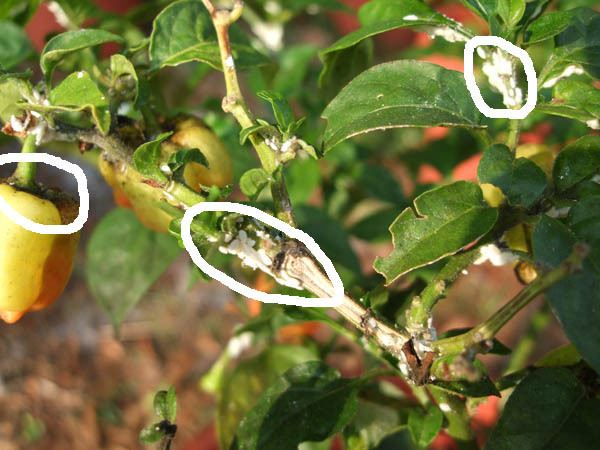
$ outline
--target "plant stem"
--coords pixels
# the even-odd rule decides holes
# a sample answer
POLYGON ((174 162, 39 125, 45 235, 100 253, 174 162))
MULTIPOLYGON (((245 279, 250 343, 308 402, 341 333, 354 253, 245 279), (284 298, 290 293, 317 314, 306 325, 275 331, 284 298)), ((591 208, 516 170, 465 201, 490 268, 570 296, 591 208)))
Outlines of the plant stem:
POLYGON ((272 174, 271 189, 272 196, 275 207, 277 218, 289 224, 294 227, 296 227, 296 221, 283 176, 282 168, 280 167, 272 174))
POLYGON ((514 153, 518 144, 519 137, 521 124, 521 119, 509 119, 509 126, 507 139, 506 144, 511 150, 514 153))
MULTIPOLYGON (((238 20, 242 13, 244 3, 236 1, 232 10, 219 10, 215 8, 210 0, 202 0, 211 16, 216 32, 220 51, 221 61, 226 87, 226 96, 223 100, 223 110, 232 114, 243 129, 256 125, 254 118, 246 103, 240 87, 233 57, 231 51, 228 31, 231 24, 238 20)), ((256 133, 249 138, 257 152, 262 166, 268 173, 272 174, 278 168, 277 153, 268 146, 260 135, 256 133)))
POLYGON ((589 248, 581 244, 575 244, 571 256, 556 268, 539 277, 528 286, 522 290, 512 299, 495 313, 487 320, 466 333, 430 343, 432 350, 438 354, 445 355, 462 353, 479 343, 493 338, 498 331, 518 312, 536 297, 558 282, 580 269, 583 261, 589 252, 589 248))
MULTIPOLYGON (((27 162, 23 161, 18 163, 17 167, 12 176, 12 179, 15 185, 22 188, 29 189, 36 189, 36 162, 27 162)), ((25 137, 22 148, 21 153, 35 153, 36 151, 35 136, 30 134, 25 137)))
POLYGON ((444 297, 447 287, 458 278, 458 277, 479 255, 479 247, 461 253, 450 258, 448 262, 423 290, 418 296, 412 298, 410 308, 406 311, 407 329, 412 330, 426 327, 431 312, 437 301, 444 297))

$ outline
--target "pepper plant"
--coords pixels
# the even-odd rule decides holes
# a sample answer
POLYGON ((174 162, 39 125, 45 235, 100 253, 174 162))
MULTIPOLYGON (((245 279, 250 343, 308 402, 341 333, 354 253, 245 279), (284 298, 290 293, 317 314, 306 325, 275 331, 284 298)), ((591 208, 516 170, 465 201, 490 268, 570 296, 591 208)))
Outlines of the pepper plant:
MULTIPOLYGON (((107 14, 89 1, 58 0, 51 3, 66 31, 50 37, 39 55, 31 47, 23 29, 41 2, 14 0, 0 7, 0 116, 6 133, 51 151, 64 151, 64 141, 79 149, 86 161, 97 161, 124 208, 114 209, 95 226, 87 248, 87 276, 90 288, 116 328, 182 250, 181 222, 186 210, 199 202, 229 201, 252 205, 311 235, 334 264, 346 288, 342 303, 332 309, 266 304, 252 315, 240 297, 240 308, 249 313, 200 385, 217 397, 217 433, 222 448, 261 449, 327 448, 334 437, 347 449, 427 447, 443 429, 459 448, 479 448, 469 420, 475 408, 490 395, 506 399, 501 417, 484 446, 489 449, 596 448, 600 435, 600 135, 600 16, 596 0, 461 0, 480 21, 465 25, 435 10, 447 3, 412 0, 369 0, 357 12, 359 27, 345 36, 333 35, 330 25, 335 14, 352 12, 336 0, 263 1, 159 0, 146 2, 126 15, 107 14), (498 36, 529 52, 537 73, 537 107, 524 119, 490 119, 477 110, 462 73, 425 60, 432 53, 462 57, 465 42, 480 33, 498 36), (486 320, 469 329, 437 331, 435 307, 470 266, 488 261, 496 265, 512 264, 523 289, 486 320), (492 380, 477 355, 512 353, 494 337, 518 313, 541 293, 571 342, 528 367, 525 346, 516 345, 508 371, 492 380), (363 350, 365 371, 357 377, 344 377, 323 361, 351 341, 363 350), (306 335, 299 345, 277 343, 278 330, 285 325, 321 321, 329 330, 329 341, 306 335), (388 49, 378 36, 402 28, 428 33, 433 45, 388 49), (360 265, 355 243, 391 243, 389 254, 373 259, 371 272, 360 265), (452 168, 475 155, 481 155, 473 181, 452 181, 452 168), (432 167, 438 176, 433 184, 421 183, 408 190, 398 179, 416 180, 419 168, 432 167), (443 139, 421 144, 424 130, 446 128, 443 139), (317 45, 308 38, 312 27, 331 41, 317 45), (108 43, 116 43, 119 50, 106 58, 100 50, 108 43), (21 70, 39 56, 39 69, 21 70), (192 167, 206 176, 191 180, 192 167)), ((248 216, 224 211, 198 214, 190 225, 193 243, 209 263, 251 286, 266 275, 271 292, 307 297, 332 297, 333 284, 305 245, 248 216)), ((518 109, 526 102, 526 83, 519 60, 496 46, 479 46, 475 60, 477 80, 486 103, 496 108, 518 109)), ((173 411, 165 425, 143 431, 142 440, 176 446, 173 411)), ((211 281, 190 262, 193 282, 211 281)), ((168 391, 158 400, 174 408, 174 391, 168 391)))

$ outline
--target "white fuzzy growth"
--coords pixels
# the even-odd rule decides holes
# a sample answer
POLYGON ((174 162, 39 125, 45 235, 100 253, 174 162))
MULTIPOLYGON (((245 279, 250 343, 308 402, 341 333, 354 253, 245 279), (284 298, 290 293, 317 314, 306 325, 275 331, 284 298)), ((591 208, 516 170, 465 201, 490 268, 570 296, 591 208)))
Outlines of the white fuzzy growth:
POLYGON ((541 87, 548 88, 553 87, 557 82, 572 75, 579 74, 583 74, 584 70, 577 66, 572 64, 566 67, 562 73, 557 76, 546 81, 541 87))
POLYGON ((590 120, 585 122, 588 127, 594 130, 600 130, 600 120, 598 119, 593 119, 595 120, 590 120))
POLYGON ((133 106, 131 102, 124 102, 119 105, 119 106, 117 110, 117 115, 125 116, 130 113, 133 109, 133 106))
POLYGON ((84 73, 85 72, 82 71, 78 72, 77 77, 79 79, 83 78, 84 77, 84 73))
POLYGON ((161 167, 161 171, 166 174, 168 175, 172 172, 170 168, 167 164, 163 164, 161 167))
POLYGON ((444 403, 440 403, 439 406, 440 410, 444 412, 450 412, 451 410, 450 406, 448 404, 444 403))
POLYGON ((58 24, 65 28, 70 28, 70 21, 67 15, 62 8, 57 2, 53 1, 47 4, 48 10, 53 14, 58 24))
POLYGON ((412 21, 418 20, 419 19, 416 15, 412 14, 411 14, 403 17, 403 20, 412 21))
POLYGON ((509 251, 501 249, 494 244, 487 244, 489 245, 482 246, 480 250, 480 256, 472 264, 478 265, 488 261, 495 266, 500 266, 505 265, 518 260, 519 259, 517 255, 509 251))
POLYGON ((264 7, 265 11, 272 15, 276 15, 280 14, 282 10, 280 5, 278 2, 274 1, 269 1, 265 3, 264 7))
POLYGON ((427 33, 431 39, 435 39, 437 37, 441 37, 450 42, 465 42, 468 40, 466 36, 456 31, 450 27, 446 26, 432 27, 434 26, 422 26, 424 27, 419 27, 419 31, 423 31, 427 33))
POLYGON ((263 248, 256 250, 254 247, 256 241, 248 236, 245 230, 241 230, 235 238, 226 246, 220 246, 219 250, 221 253, 234 255, 241 259, 242 265, 254 269, 259 269, 273 277, 279 284, 298 289, 302 289, 300 282, 296 279, 288 276, 284 273, 281 273, 280 276, 276 276, 271 272, 272 260, 263 248))
POLYGON ((272 138, 267 138, 269 137, 265 138, 265 142, 272 150, 276 151, 280 151, 280 149, 276 143, 272 138))
POLYGON ((235 67, 234 60, 231 54, 226 58, 225 62, 225 66, 232 69, 235 67))
POLYGON ((547 216, 554 218, 562 218, 567 216, 571 207, 567 206, 565 207, 553 207, 548 211, 546 213, 547 216))
POLYGON ((227 346, 227 350, 229 354, 233 359, 237 358, 247 349, 252 345, 253 340, 254 336, 252 332, 245 332, 241 334, 230 339, 227 346))
POLYGON ((252 25, 252 30, 269 50, 276 51, 283 49, 283 37, 284 33, 282 25, 278 23, 258 22, 252 25))
POLYGON ((284 142, 281 147, 281 152, 285 152, 288 151, 291 146, 297 141, 297 137, 295 136, 292 137, 284 142))
POLYGON ((36 145, 39 145, 45 142, 45 138, 48 128, 47 122, 44 120, 38 119, 36 126, 30 129, 29 130, 29 134, 35 135, 36 139, 35 140, 36 145))
POLYGON ((18 133, 25 131, 28 127, 30 123, 30 118, 31 117, 27 116, 22 120, 17 117, 13 115, 12 115, 9 121, 11 126, 12 130, 18 133))
POLYGON ((519 107, 523 101, 523 94, 521 89, 517 87, 515 71, 516 73, 514 60, 508 56, 505 52, 500 49, 495 49, 491 54, 491 59, 488 55, 482 66, 482 70, 486 75, 491 86, 503 95, 503 102, 507 107, 512 108, 519 107))

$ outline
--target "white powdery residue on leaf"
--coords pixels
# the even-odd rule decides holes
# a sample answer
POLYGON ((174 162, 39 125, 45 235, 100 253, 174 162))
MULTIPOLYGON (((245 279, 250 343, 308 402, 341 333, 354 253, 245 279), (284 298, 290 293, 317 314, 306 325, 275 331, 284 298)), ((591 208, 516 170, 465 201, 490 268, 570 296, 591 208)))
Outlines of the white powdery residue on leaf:
POLYGON ((227 351, 232 358, 235 359, 239 357, 244 351, 252 346, 254 335, 252 332, 247 331, 237 336, 232 337, 229 341, 227 347, 227 351))
POLYGON ((519 258, 517 255, 510 251, 500 249, 497 245, 493 244, 489 244, 481 247, 480 250, 480 256, 472 264, 478 265, 482 264, 488 260, 492 265, 496 266, 500 266, 505 265, 518 260, 519 258))
POLYGON ((439 406, 440 410, 444 412, 450 412, 451 410, 450 406, 448 404, 444 403, 440 403, 439 406))
POLYGON ((586 125, 590 128, 594 130, 600 130, 600 120, 598 119, 593 119, 595 120, 590 120, 585 122, 586 125))
POLYGON ((517 87, 516 76, 516 67, 513 59, 500 49, 495 49, 491 54, 491 59, 488 55, 482 66, 482 70, 487 77, 490 85, 503 95, 503 102, 507 107, 512 108, 519 107, 523 101, 523 94, 521 88, 517 87))
POLYGON ((419 31, 423 31, 427 33, 431 39, 435 39, 437 37, 441 37, 450 42, 464 42, 469 41, 467 37, 461 33, 456 31, 448 26, 441 26, 437 27, 429 26, 422 26, 424 27, 419 27, 419 31))
POLYGON ((297 141, 297 137, 295 136, 292 137, 284 142, 281 147, 281 152, 285 152, 288 151, 291 146, 297 141))
POLYGON ((418 16, 414 15, 415 14, 411 14, 403 17, 403 20, 412 21, 418 20, 419 19, 418 16))
POLYGON ((220 246, 218 250, 224 254, 231 254, 236 256, 241 259, 242 266, 251 268, 255 270, 258 269, 273 277, 279 284, 301 290, 302 288, 299 281, 282 272, 278 277, 271 271, 272 260, 263 248, 257 250, 253 247, 256 243, 255 239, 250 238, 245 230, 241 230, 233 240, 226 246, 220 246))
POLYGON ((284 34, 282 25, 278 23, 258 22, 251 26, 252 30, 265 46, 270 50, 275 52, 280 51, 283 47, 283 36, 284 34))
POLYGON ((12 115, 9 120, 11 127, 13 131, 18 133, 23 132, 27 129, 30 123, 30 117, 28 116, 24 116, 26 117, 22 120, 17 117, 13 115, 12 115))
POLYGON ((583 74, 585 71, 576 65, 572 64, 565 68, 561 74, 546 81, 542 86, 544 88, 550 88, 554 86, 557 82, 572 75, 576 75, 583 74))
POLYGON ((131 102, 124 102, 119 105, 119 106, 117 110, 117 115, 125 116, 130 113, 133 109, 133 106, 131 102))
POLYGON ((56 21, 59 25, 65 28, 69 28, 71 24, 69 19, 67 15, 62 8, 56 1, 52 1, 47 4, 48 10, 53 14, 56 21))
POLYGON ((555 206, 546 212, 546 215, 552 218, 562 218, 567 217, 570 210, 570 206, 560 207, 555 207, 555 206))

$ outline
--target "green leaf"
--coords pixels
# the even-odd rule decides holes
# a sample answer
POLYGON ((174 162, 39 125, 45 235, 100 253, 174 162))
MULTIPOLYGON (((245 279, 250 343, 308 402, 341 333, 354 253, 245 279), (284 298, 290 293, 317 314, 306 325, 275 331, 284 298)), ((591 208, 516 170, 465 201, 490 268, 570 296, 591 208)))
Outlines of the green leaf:
POLYGON ((323 62, 323 68, 319 77, 319 86, 323 95, 325 100, 331 99, 349 82, 356 76, 373 65, 373 60, 374 48, 372 40, 365 39, 355 44, 339 50, 326 53, 322 53, 320 57, 323 62))
POLYGON ((300 364, 288 370, 271 386, 254 407, 249 411, 241 422, 231 449, 289 450, 296 449, 299 444, 306 441, 321 441, 341 431, 356 413, 356 392, 359 386, 357 380, 341 379, 338 372, 319 361, 313 361, 300 364))
POLYGON ((485 366, 477 359, 472 362, 468 371, 464 370, 465 374, 456 374, 448 370, 452 363, 456 358, 460 358, 459 364, 464 366, 464 360, 462 355, 449 355, 440 358, 435 361, 431 368, 431 373, 434 379, 431 384, 440 389, 456 394, 468 397, 484 397, 492 395, 500 398, 500 393, 489 377, 485 366))
POLYGON ((23 27, 28 23, 35 14, 43 0, 3 0, 0 4, 0 19, 6 19, 23 27))
POLYGON ((498 8, 498 0, 462 0, 460 1, 470 9, 485 19, 489 21, 497 12, 498 8))
POLYGON ((328 121, 324 136, 324 145, 326 151, 347 138, 372 131, 400 127, 419 127, 444 126, 479 127, 480 114, 467 91, 466 84, 462 73, 445 69, 434 64, 418 61, 402 60, 378 65, 356 77, 335 97, 322 114, 328 121))
POLYGON ((543 72, 545 76, 541 76, 539 82, 543 84, 547 80, 559 75, 568 66, 574 64, 580 66, 593 77, 600 78, 600 35, 597 31, 600 26, 600 12, 587 8, 580 7, 569 11, 571 15, 570 25, 555 37, 555 49, 543 72))
POLYGON ((163 437, 165 436, 166 430, 159 424, 154 424, 150 426, 145 428, 140 431, 139 438, 140 442, 146 444, 151 444, 159 441, 163 437))
POLYGON ((239 142, 242 146, 250 136, 256 133, 265 132, 266 134, 275 133, 277 132, 277 128, 267 123, 265 124, 261 124, 255 125, 245 128, 240 131, 240 137, 239 142))
POLYGON ((393 251, 385 258, 378 257, 374 264, 375 270, 384 275, 388 285, 400 276, 414 269, 427 265, 456 252, 487 233, 495 223, 498 213, 496 209, 488 207, 483 198, 481 190, 475 183, 461 181, 427 191, 414 200, 415 211, 410 208, 405 209, 390 226, 394 245, 393 251))
POLYGON ((356 180, 372 198, 376 198, 389 203, 399 208, 403 206, 406 206, 407 202, 404 196, 401 186, 388 169, 383 166, 366 164, 360 167, 356 180))
POLYGON ((567 344, 554 349, 535 362, 535 367, 550 367, 569 366, 577 364, 581 360, 581 356, 576 347, 571 344, 567 344))
POLYGON ((30 82, 22 77, 14 74, 3 74, 0 71, 0 119, 4 122, 8 121, 13 115, 18 117, 24 114, 25 110, 23 106, 18 105, 19 102, 25 101, 29 98, 32 98, 32 88, 30 82))
POLYGON ((153 405, 156 415, 160 418, 165 420, 168 418, 167 405, 166 396, 167 398, 167 391, 161 390, 156 393, 153 400, 153 405))
POLYGON ((525 9, 525 0, 498 0, 498 12, 501 17, 508 28, 514 28, 519 22, 523 16, 525 9))
POLYGON ((339 267, 345 268, 356 274, 361 274, 361 269, 359 261, 349 242, 349 237, 340 222, 330 216, 322 209, 306 205, 301 205, 295 209, 295 212, 299 228, 310 235, 317 243, 328 257, 339 267))
MULTIPOLYGON (((373 0, 361 6, 358 16, 363 27, 344 36, 319 54, 324 66, 319 82, 323 85, 326 78, 330 77, 333 73, 341 71, 341 66, 338 62, 351 60, 353 55, 360 49, 353 48, 366 39, 375 35, 399 28, 411 27, 418 31, 434 32, 437 28, 446 33, 444 36, 449 40, 467 40, 472 34, 455 21, 441 14, 418 0, 373 0), (336 65, 340 66, 338 70, 333 70, 336 65)), ((358 72, 351 71, 354 75, 358 72)))
POLYGON ((217 432, 221 448, 229 448, 240 422, 244 416, 256 403, 264 393, 284 372, 300 363, 317 359, 316 350, 306 347, 287 345, 272 345, 256 356, 246 359, 237 366, 232 373, 226 376, 218 397, 217 426, 217 432))
POLYGON ((565 147, 558 155, 555 160, 553 168, 553 178, 556 189, 561 193, 581 181, 599 172, 600 170, 600 136, 589 135, 581 138, 565 147))
POLYGON ((54 69, 66 55, 80 50, 109 42, 124 42, 121 37, 103 30, 91 29, 81 29, 83 30, 69 31, 60 34, 51 39, 46 45, 42 52, 41 56, 40 65, 45 77, 46 84, 50 86, 54 69))
POLYGON ((574 204, 569 211, 567 219, 570 228, 579 239, 587 243, 591 248, 590 260, 600 274, 600 195, 586 197, 574 204))
POLYGON ((441 429, 443 421, 443 415, 440 409, 436 406, 430 405, 431 406, 424 411, 416 408, 411 409, 408 419, 408 428, 414 443, 421 447, 425 447, 431 443, 441 429))
POLYGON ((576 119, 587 123, 591 127, 600 127, 600 90, 587 83, 576 80, 566 79, 558 82, 553 89, 553 98, 551 102, 545 103, 540 103, 536 105, 536 110, 542 112, 559 116, 576 119))
POLYGON ((254 168, 245 172, 240 179, 240 188, 245 195, 251 200, 254 201, 262 191, 270 182, 270 176, 263 168, 254 168))
POLYGON ((366 217, 354 224, 349 228, 349 232, 360 239, 372 242, 378 242, 387 241, 389 238, 389 226, 398 216, 400 212, 400 209, 393 208, 391 209, 384 209, 366 217))
POLYGON ((120 54, 115 54, 111 56, 110 63, 110 69, 112 73, 113 81, 112 79, 113 85, 117 84, 117 80, 121 77, 130 77, 134 83, 134 103, 137 103, 139 99, 139 82, 137 74, 133 64, 124 56, 120 54))
POLYGON ((509 398, 502 415, 485 445, 485 450, 504 450, 573 449, 595 448, 600 438, 600 417, 598 413, 600 406, 600 400, 587 398, 585 389, 573 374, 564 368, 543 368, 533 372, 520 383, 509 398))
POLYGON ((173 132, 168 132, 160 135, 154 140, 143 144, 137 148, 133 156, 134 165, 136 170, 146 177, 160 183, 166 184, 168 179, 159 166, 162 154, 161 149, 161 143, 169 137, 173 132))
POLYGON ((540 167, 527 158, 516 158, 509 148, 502 144, 495 144, 486 149, 480 161, 478 168, 478 178, 480 183, 490 183, 502 190, 512 205, 523 205, 526 209, 532 207, 541 197, 547 186, 546 175, 540 167))
POLYGON ((527 29, 525 36, 526 43, 529 45, 541 42, 553 37, 565 30, 570 25, 572 18, 572 14, 568 11, 557 11, 543 15, 531 23, 527 29))
POLYGON ((298 205, 307 203, 312 194, 321 182, 321 175, 318 161, 312 158, 301 159, 297 158, 285 166, 284 170, 286 185, 290 199, 293 205, 298 205))
POLYGON ((5 20, 0 20, 0 29, 3 31, 0 35, 0 67, 6 70, 10 69, 21 62, 27 59, 34 54, 34 50, 29 39, 26 34, 24 29, 13 23, 5 20))
MULTIPOLYGON (((587 258, 580 271, 557 283, 546 291, 546 296, 556 315, 570 340, 577 348, 583 357, 596 371, 600 373, 600 329, 597 325, 600 321, 600 308, 596 305, 600 304, 600 275, 587 258)), ((533 249, 536 260, 551 267, 556 267, 569 256, 576 240, 573 234, 560 222, 543 214, 533 230, 533 249)))
POLYGON ((109 104, 107 99, 87 72, 82 71, 73 73, 66 78, 50 92, 49 99, 52 107, 60 107, 61 110, 78 111, 89 110, 98 129, 104 134, 108 133, 110 126, 110 119, 109 104))
POLYGON ((172 385, 168 390, 162 390, 157 392, 154 397, 153 404, 155 410, 155 414, 163 420, 167 420, 172 423, 175 423, 177 405, 176 400, 175 390, 172 385))
MULTIPOLYGON (((181 0, 167 6, 154 20, 149 49, 149 55, 152 69, 159 69, 168 66, 173 66, 192 61, 199 61, 207 64, 216 69, 221 70, 221 60, 215 31, 209 14, 202 2, 195 0, 181 0)), ((232 54, 237 68, 245 68, 268 64, 269 60, 263 55, 252 48, 244 34, 232 25, 230 32, 232 54)))
POLYGON ((346 448, 354 450, 365 450, 378 448, 378 444, 387 436, 396 431, 401 424, 400 415, 396 409, 392 407, 382 405, 359 398, 356 413, 352 421, 344 430, 344 436, 346 444, 346 448))
POLYGON ((287 100, 280 93, 261 90, 256 95, 260 98, 267 101, 271 104, 276 120, 281 130, 286 130, 290 124, 294 122, 294 115, 292 109, 287 100))
POLYGON ((178 175, 182 172, 187 164, 192 162, 197 163, 209 168, 209 164, 207 159, 198 148, 193 148, 191 149, 183 149, 179 150, 174 153, 170 154, 167 163, 170 169, 173 174, 178 175))
POLYGON ((116 329, 128 313, 170 264, 180 252, 176 240, 167 235, 150 231, 141 224, 131 210, 116 209, 105 216, 95 228, 88 244, 86 274, 90 288, 102 307, 109 315, 116 329))

